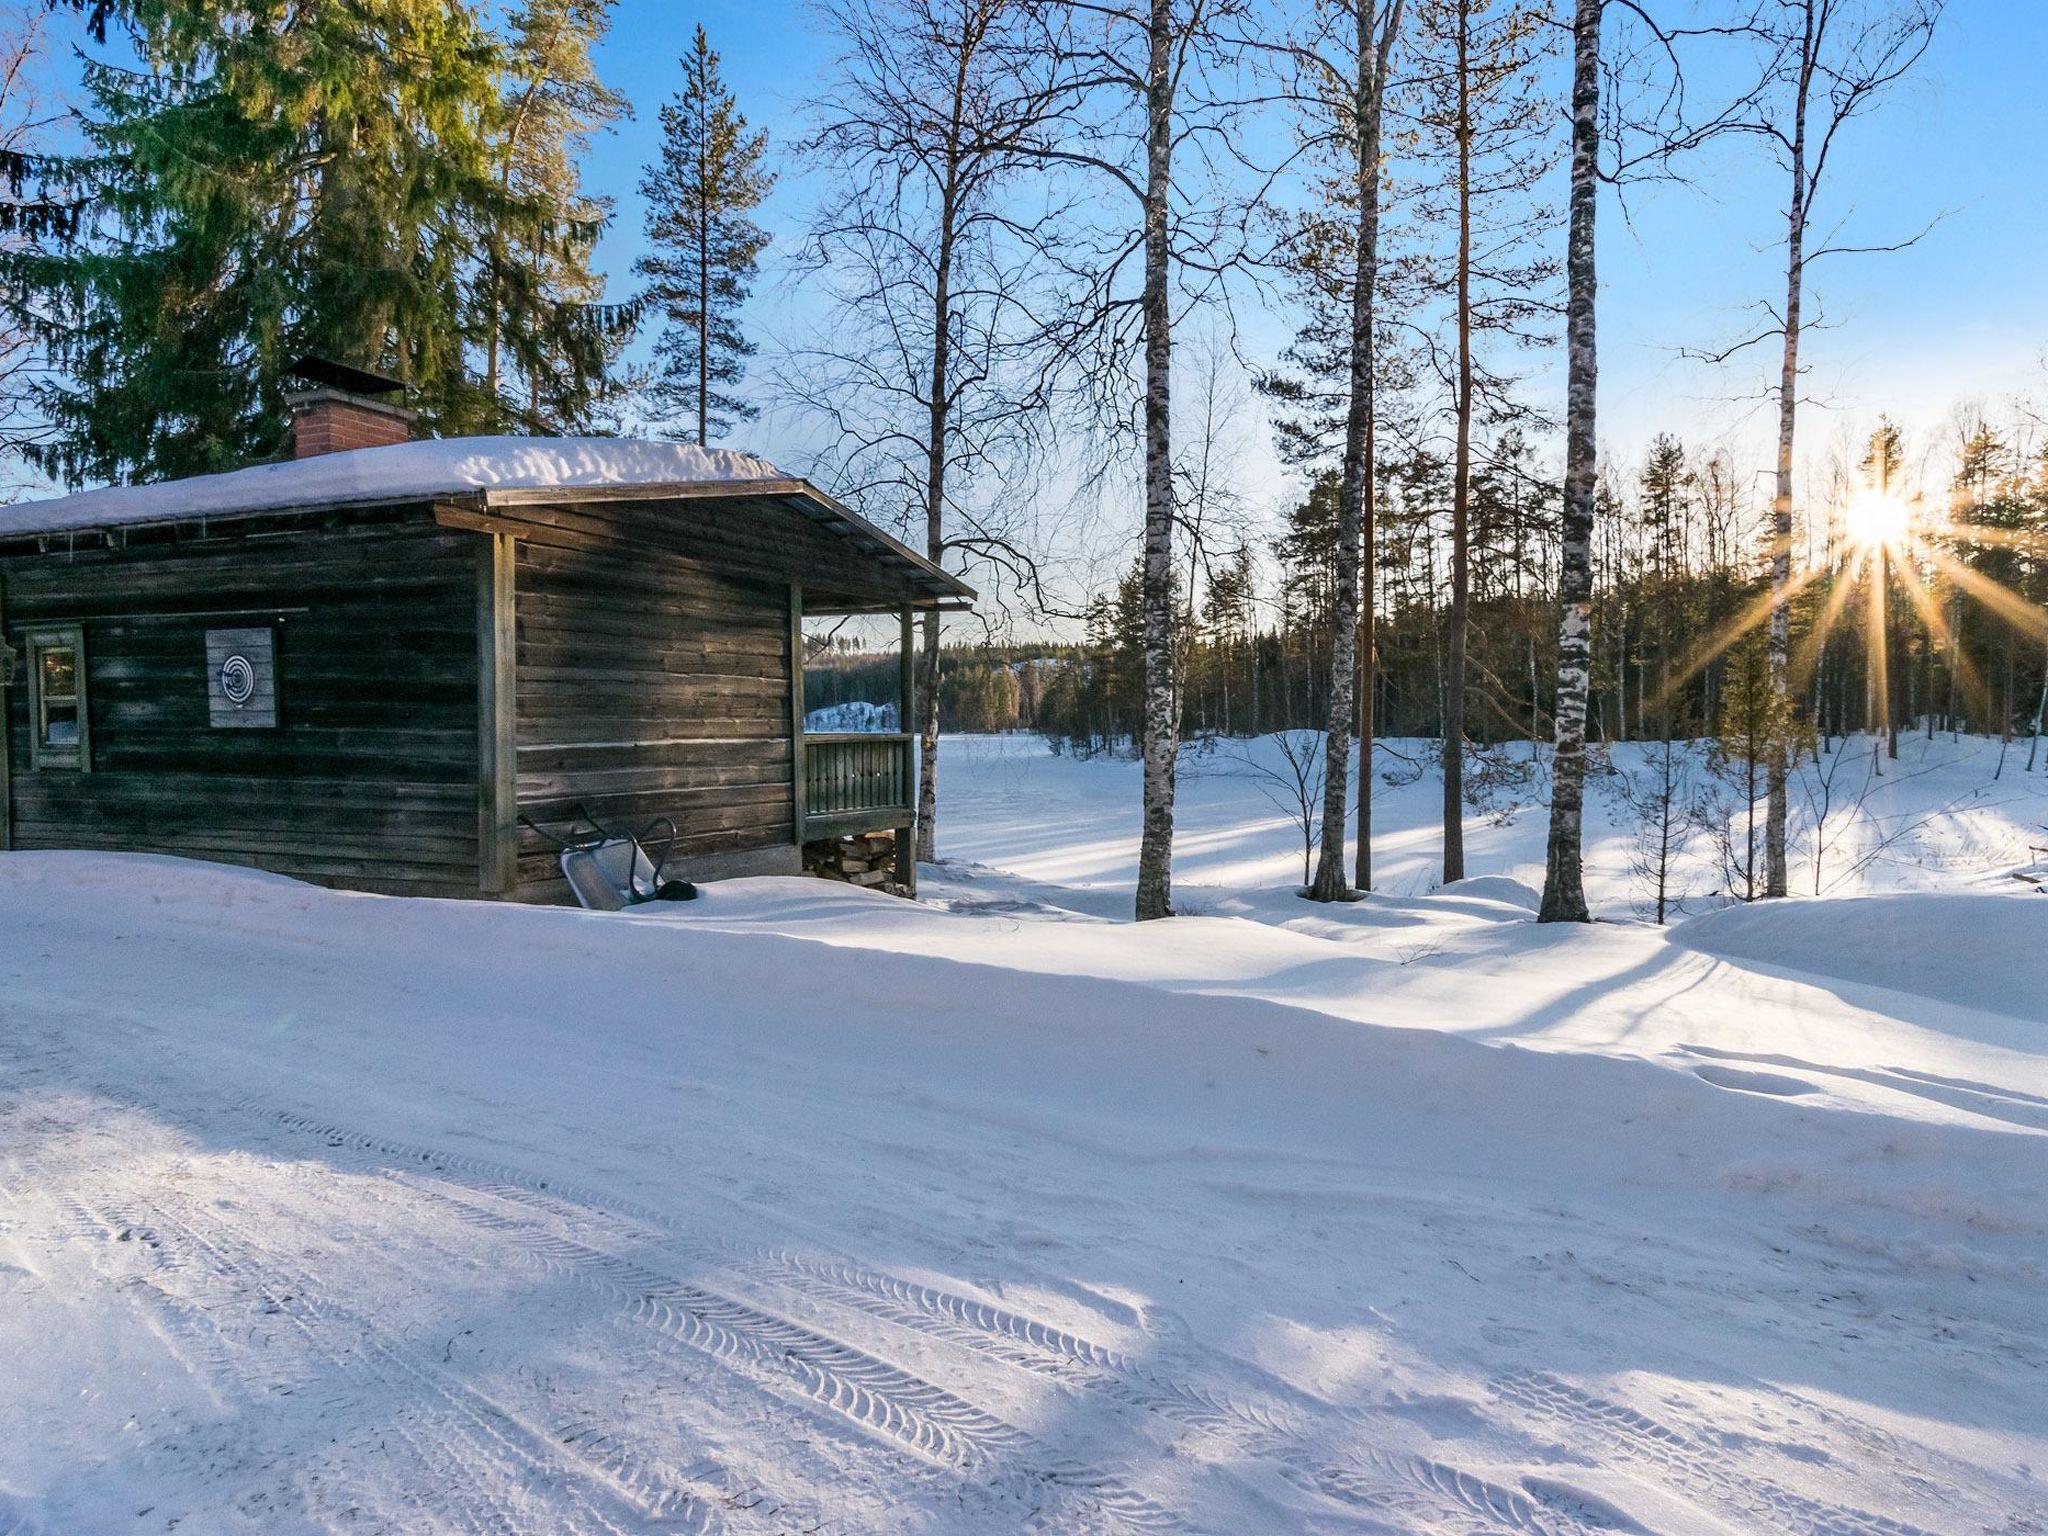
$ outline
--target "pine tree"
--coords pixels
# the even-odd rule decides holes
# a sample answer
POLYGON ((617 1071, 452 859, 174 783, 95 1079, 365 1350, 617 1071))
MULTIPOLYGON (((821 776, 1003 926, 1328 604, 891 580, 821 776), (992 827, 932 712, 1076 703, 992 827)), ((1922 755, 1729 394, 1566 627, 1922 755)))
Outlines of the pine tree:
POLYGON ((1687 483, 1685 447, 1668 433, 1660 433, 1654 438, 1638 482, 1642 494, 1641 520, 1651 546, 1653 563, 1659 576, 1670 577, 1679 555, 1681 506, 1687 483))
POLYGON ((1284 572, 1284 589, 1292 613, 1312 629, 1326 628, 1338 598, 1338 569, 1342 539, 1341 476, 1337 471, 1325 471, 1312 481, 1305 497, 1288 512, 1285 532, 1274 545, 1284 572))
POLYGON ((530 251, 554 235, 550 209, 501 185, 489 137, 499 109, 497 46, 465 6, 445 0, 359 0, 348 6, 288 6, 269 0, 134 0, 127 17, 139 69, 89 62, 81 125, 89 150, 63 166, 93 210, 76 250, 35 252, 9 262, 9 304, 37 333, 64 376, 37 391, 55 435, 35 456, 44 470, 68 481, 150 479, 233 468, 281 452, 286 440, 285 369, 295 356, 313 352, 398 375, 429 430, 468 430, 488 414, 468 366, 481 336, 475 299, 480 247, 500 231, 520 230, 530 251))
POLYGON ((667 323, 654 349, 660 371, 649 400, 667 428, 689 430, 700 445, 729 431, 734 421, 754 419, 757 409, 733 393, 755 348, 739 328, 738 315, 770 235, 748 217, 770 191, 775 178, 765 167, 767 134, 752 132, 719 74, 719 59, 700 24, 683 62, 684 86, 662 112, 663 142, 659 161, 648 169, 639 188, 649 203, 647 233, 656 253, 641 259, 637 269, 649 279, 648 299, 659 307, 667 323))
POLYGON ((1419 0, 1417 21, 1426 60, 1418 114, 1424 143, 1444 166, 1440 180, 1423 201, 1451 232, 1451 247, 1440 262, 1452 310, 1450 389, 1454 432, 1449 604, 1446 616, 1443 763, 1443 870, 1446 883, 1464 878, 1463 775, 1469 673, 1473 433, 1481 409, 1502 420, 1515 414, 1505 395, 1506 381, 1487 370, 1477 351, 1486 340, 1505 335, 1527 343, 1549 264, 1532 257, 1526 246, 1546 220, 1528 209, 1523 192, 1541 173, 1550 153, 1541 126, 1550 106, 1537 96, 1535 75, 1550 22, 1545 10, 1514 0, 1419 0))
MULTIPOLYGON (((1212 570, 1207 581, 1203 628, 1204 637, 1216 652, 1216 672, 1220 693, 1216 726, 1225 736, 1237 734, 1232 689, 1235 668, 1240 656, 1253 657, 1255 586, 1250 546, 1240 546, 1232 556, 1212 570)), ((1249 734, 1256 734, 1257 724, 1254 717, 1249 734)))
MULTIPOLYGON (((1896 761, 1899 755, 1899 683, 1904 672, 1905 652, 1899 631, 1898 609, 1905 595, 1895 588, 1916 577, 1887 542, 1875 550, 1874 620, 1871 641, 1874 652, 1871 678, 1872 714, 1884 733, 1887 756, 1896 761)), ((1888 498, 1898 494, 1896 485, 1904 466, 1903 435, 1887 415, 1871 434, 1859 466, 1872 493, 1888 498)))
POLYGON ((1290 264, 1312 313, 1284 359, 1310 377, 1269 376, 1260 386, 1272 397, 1307 414, 1275 423, 1284 455, 1298 462, 1321 462, 1334 444, 1341 450, 1334 556, 1330 698, 1324 726, 1326 752, 1321 856, 1308 893, 1316 900, 1335 900, 1371 886, 1372 643, 1375 627, 1373 490, 1381 377, 1389 370, 1380 345, 1384 115, 1391 62, 1402 27, 1404 0, 1325 0, 1311 11, 1312 45, 1302 50, 1313 111, 1308 145, 1325 169, 1316 184, 1317 204, 1290 241, 1290 264), (1350 737, 1359 738, 1356 853, 1350 883, 1344 865, 1346 783, 1350 737))

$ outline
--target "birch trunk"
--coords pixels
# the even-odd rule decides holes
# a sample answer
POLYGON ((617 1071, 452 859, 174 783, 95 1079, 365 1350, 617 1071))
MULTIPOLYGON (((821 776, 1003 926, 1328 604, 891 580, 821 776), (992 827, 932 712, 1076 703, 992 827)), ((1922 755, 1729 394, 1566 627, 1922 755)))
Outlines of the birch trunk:
POLYGON ((1474 374, 1472 348, 1471 270, 1472 264, 1470 68, 1470 0, 1461 0, 1457 22, 1457 160, 1458 236, 1456 262, 1457 383, 1452 518, 1451 593, 1445 651, 1443 751, 1443 878, 1446 883, 1464 879, 1463 812, 1463 749, 1465 733, 1470 572, 1469 517, 1474 374))
MULTIPOLYGON (((1803 6, 1803 34, 1793 104, 1794 115, 1789 149, 1790 197, 1787 215, 1786 299, 1783 317, 1783 348, 1778 394, 1778 436, 1770 557, 1773 597, 1767 646, 1770 686, 1779 710, 1789 710, 1791 545, 1793 524, 1794 468, 1806 231, 1808 221, 1807 124, 1817 44, 1813 4, 1803 6)), ((1775 899, 1787 895, 1788 764, 1783 744, 1774 740, 1767 747, 1764 896, 1775 899)))
POLYGON ((1372 723, 1372 518, 1375 304, 1378 261, 1381 109, 1386 65, 1401 19, 1402 0, 1394 0, 1376 40, 1372 0, 1354 0, 1357 72, 1353 106, 1357 208, 1350 322, 1350 371, 1344 454, 1339 493, 1337 569, 1320 857, 1308 894, 1321 901, 1348 897, 1344 865, 1349 752, 1355 714, 1359 727, 1357 890, 1370 888, 1370 802, 1372 723))
POLYGON ((1141 921, 1171 916, 1171 874, 1177 747, 1174 626, 1173 499, 1170 417, 1169 203, 1172 169, 1174 78, 1172 68, 1173 18, 1170 0, 1151 0, 1148 28, 1147 117, 1147 171, 1143 199, 1144 282, 1142 299, 1145 336, 1144 458, 1145 519, 1142 582, 1143 649, 1144 653, 1142 832, 1134 915, 1141 921))
POLYGON ((1592 551, 1596 488, 1597 288, 1595 230, 1597 212, 1601 30, 1605 0, 1576 0, 1568 252, 1566 467, 1561 521, 1559 662, 1556 694, 1553 784, 1546 875, 1538 921, 1589 921, 1583 886, 1582 856, 1587 707, 1591 653, 1592 551))

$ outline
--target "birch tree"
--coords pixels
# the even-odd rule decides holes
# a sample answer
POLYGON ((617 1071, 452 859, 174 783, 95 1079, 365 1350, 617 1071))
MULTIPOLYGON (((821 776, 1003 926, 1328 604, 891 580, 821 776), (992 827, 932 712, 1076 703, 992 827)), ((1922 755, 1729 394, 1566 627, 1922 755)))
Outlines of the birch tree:
MULTIPOLYGON (((1053 209, 1026 210, 1018 193, 1039 125, 1051 108, 1041 75, 1021 41, 1023 0, 834 0, 822 12, 841 52, 816 108, 819 125, 802 150, 825 167, 833 183, 805 250, 834 300, 828 338, 794 358, 782 390, 831 423, 846 493, 863 504, 894 503, 919 527, 926 555, 937 565, 992 565, 1016 588, 1035 594, 1039 573, 1016 483, 1047 403, 1042 377, 1033 370, 1035 273, 1057 220, 1053 209)), ((937 858, 940 615, 923 616, 917 672, 920 737, 918 860, 937 858)))
POLYGON ((1539 178, 1547 158, 1539 128, 1543 113, 1532 73, 1541 56, 1541 13, 1517 0, 1421 0, 1418 29, 1425 52, 1418 116, 1425 145, 1445 167, 1431 213, 1453 231, 1446 261, 1452 332, 1449 387, 1453 422, 1450 593, 1444 636, 1443 877, 1447 883, 1464 878, 1463 812, 1472 560, 1473 440, 1482 410, 1502 420, 1513 414, 1504 379, 1484 366, 1478 350, 1483 339, 1504 335, 1533 341, 1528 324, 1541 311, 1538 295, 1550 269, 1527 256, 1527 244, 1547 223, 1542 209, 1528 206, 1525 190, 1539 178))
POLYGON ((1553 781, 1544 886, 1539 911, 1539 922, 1590 920, 1583 885, 1583 816, 1586 764, 1586 726, 1591 666, 1593 525, 1597 487, 1597 277, 1595 240, 1599 178, 1602 25, 1606 0, 1574 0, 1566 336, 1567 354, 1566 463, 1562 505, 1559 578, 1559 655, 1554 707, 1553 781))
POLYGON ((1097 425, 1125 419, 1125 383, 1134 383, 1140 402, 1139 452, 1143 507, 1141 574, 1143 673, 1141 726, 1142 828, 1135 906, 1139 921, 1169 916, 1179 724, 1175 461, 1171 421, 1174 307, 1191 296, 1183 278, 1211 292, 1236 262, 1229 247, 1234 209, 1219 198, 1200 206, 1186 196, 1189 159, 1198 170, 1206 153, 1231 154, 1232 100, 1211 88, 1249 44, 1224 28, 1245 16, 1246 0, 1044 0, 1033 9, 1042 30, 1036 43, 1059 72, 1045 99, 1055 106, 1036 152, 1045 164, 1087 174, 1099 196, 1131 217, 1108 216, 1063 260, 1079 288, 1056 327, 1062 356, 1079 372, 1097 425))
POLYGON ((1329 47, 1311 55, 1312 99, 1321 106, 1324 142, 1336 152, 1335 201, 1350 210, 1348 290, 1343 443, 1338 506, 1338 538, 1320 852, 1308 895, 1319 901, 1341 900, 1350 894, 1345 856, 1349 747, 1355 724, 1360 745, 1357 810, 1358 840, 1352 875, 1358 890, 1370 889, 1371 729, 1369 718, 1373 662, 1372 503, 1375 474, 1375 347, 1380 249, 1384 111, 1389 70, 1403 21, 1404 0, 1329 0, 1329 47))

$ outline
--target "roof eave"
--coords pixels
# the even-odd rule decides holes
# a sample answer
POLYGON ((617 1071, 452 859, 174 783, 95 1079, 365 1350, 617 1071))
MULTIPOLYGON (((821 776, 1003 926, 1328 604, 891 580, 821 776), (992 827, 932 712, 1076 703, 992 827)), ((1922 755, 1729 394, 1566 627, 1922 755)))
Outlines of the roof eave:
POLYGON ((208 525, 381 507, 460 506, 483 512, 528 506, 607 501, 672 501, 747 497, 776 498, 797 503, 800 510, 869 546, 864 552, 913 571, 926 590, 912 606, 962 612, 979 598, 976 590, 802 478, 786 477, 768 479, 538 487, 482 487, 394 494, 385 492, 245 508, 190 511, 119 521, 81 519, 78 523, 13 530, 0 518, 0 547, 75 541, 82 536, 104 536, 111 544, 131 533, 182 525, 208 525))
POLYGON ((477 505, 487 509, 602 501, 658 501, 754 497, 784 499, 802 504, 801 509, 822 521, 839 523, 854 537, 868 541, 885 560, 910 566, 924 581, 938 590, 931 594, 939 603, 971 605, 979 598, 976 590, 803 478, 787 477, 755 480, 645 484, 610 484, 593 486, 484 488, 475 493, 477 505))

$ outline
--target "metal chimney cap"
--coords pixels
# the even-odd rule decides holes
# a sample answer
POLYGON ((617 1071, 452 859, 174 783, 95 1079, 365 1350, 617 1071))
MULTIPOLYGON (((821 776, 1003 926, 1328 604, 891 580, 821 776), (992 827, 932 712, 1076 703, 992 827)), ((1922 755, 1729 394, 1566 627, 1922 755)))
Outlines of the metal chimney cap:
POLYGON ((286 371, 289 376, 312 384, 330 387, 352 394, 372 397, 401 393, 405 387, 402 381, 361 369, 320 356, 309 354, 292 361, 286 371))

